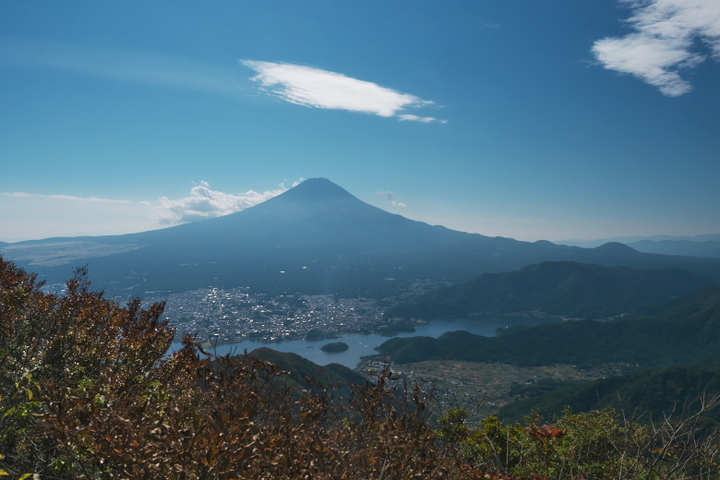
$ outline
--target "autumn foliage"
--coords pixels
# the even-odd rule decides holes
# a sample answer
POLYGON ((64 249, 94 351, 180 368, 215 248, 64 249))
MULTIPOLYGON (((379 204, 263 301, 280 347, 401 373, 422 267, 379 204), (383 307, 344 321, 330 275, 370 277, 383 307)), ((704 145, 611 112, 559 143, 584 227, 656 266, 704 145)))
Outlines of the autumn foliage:
POLYGON ((162 318, 162 303, 144 308, 137 299, 125 305, 90 290, 84 269, 77 272, 62 295, 45 294, 35 276, 0 258, 0 476, 23 479, 38 475, 43 479, 372 479, 651 478, 715 478, 718 445, 711 436, 699 442, 689 422, 676 428, 669 422, 657 431, 619 420, 612 411, 566 416, 551 426, 532 418, 528 427, 506 425, 491 416, 479 428, 465 425, 466 412, 452 409, 434 423, 427 399, 418 385, 401 388, 388 371, 342 398, 337 386, 316 384, 306 391, 294 391, 280 380, 287 372, 264 360, 245 355, 220 357, 204 354, 192 338, 186 336, 180 349, 170 353, 174 331, 162 318))
POLYGON ((0 445, 2 474, 18 478, 34 472, 44 478, 127 479, 290 479, 471 478, 473 472, 456 457, 444 455, 417 389, 404 396, 388 385, 389 374, 379 376, 378 381, 356 388, 350 398, 337 398, 333 386, 319 386, 311 392, 293 392, 275 380, 286 372, 262 360, 246 356, 220 357, 202 355, 192 338, 186 338, 181 349, 168 354, 174 332, 162 318, 163 305, 157 304, 143 308, 137 299, 126 306, 90 290, 85 271, 78 271, 61 296, 43 293, 35 277, 0 258, 1 381, 0 445))

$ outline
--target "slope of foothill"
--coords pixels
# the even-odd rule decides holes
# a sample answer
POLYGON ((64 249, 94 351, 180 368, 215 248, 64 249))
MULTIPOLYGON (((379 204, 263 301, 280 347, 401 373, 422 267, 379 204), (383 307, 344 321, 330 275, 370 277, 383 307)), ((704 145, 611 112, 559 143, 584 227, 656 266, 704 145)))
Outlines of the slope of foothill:
POLYGON ((424 337, 397 338, 389 340, 377 348, 398 363, 438 359, 451 359, 482 362, 504 362, 525 365, 547 365, 559 363, 595 365, 616 362, 631 364, 646 368, 689 364, 717 356, 720 346, 720 287, 707 287, 696 292, 674 300, 663 308, 656 308, 644 316, 621 320, 603 321, 586 320, 561 322, 534 327, 511 328, 497 337, 484 337, 461 331, 447 333, 436 339, 424 337))
MULTIPOLYGON (((506 405, 499 411, 499 416, 508 421, 519 421, 531 411, 540 413, 547 418, 560 414, 569 407, 573 412, 583 412, 610 407, 623 412, 629 417, 645 422, 662 420, 665 415, 680 415, 699 411, 701 398, 709 399, 720 392, 720 372, 705 365, 696 365, 691 367, 677 367, 647 370, 626 375, 591 381, 578 382, 532 397, 532 385, 528 390, 531 396, 506 405)), ((704 424, 720 424, 720 409, 713 409, 704 416, 704 424)))
POLYGON ((573 262, 543 262, 512 272, 483 274, 470 281, 437 290, 417 298, 412 302, 387 310, 386 316, 412 317, 425 319, 520 313, 525 313, 576 318, 605 318, 622 314, 638 312, 709 285, 717 284, 716 280, 710 276, 674 269, 652 270, 641 270, 624 267, 605 267, 598 265, 573 262))
POLYGON ((313 178, 259 205, 225 216, 137 234, 76 239, 53 239, 32 243, 22 242, 3 247, 2 253, 11 259, 27 245, 33 245, 33 254, 17 260, 19 265, 33 270, 50 283, 62 283, 75 267, 88 265, 93 284, 112 294, 143 296, 148 292, 170 291, 179 292, 212 286, 222 288, 247 287, 264 293, 335 293, 340 295, 385 297, 399 292, 398 286, 423 279, 457 282, 466 281, 483 272, 513 271, 533 263, 567 260, 611 266, 621 265, 637 268, 679 268, 720 277, 720 259, 643 254, 619 244, 587 249, 557 245, 544 241, 533 243, 461 232, 408 219, 366 204, 326 178, 313 178))
POLYGON ((309 390, 322 385, 330 387, 337 387, 341 395, 347 397, 350 392, 350 385, 364 385, 366 381, 365 377, 351 369, 342 365, 334 363, 324 366, 320 366, 294 353, 281 352, 265 347, 261 347, 247 354, 253 357, 260 358, 277 366, 285 373, 278 376, 276 380, 286 386, 295 387, 296 391, 309 390))

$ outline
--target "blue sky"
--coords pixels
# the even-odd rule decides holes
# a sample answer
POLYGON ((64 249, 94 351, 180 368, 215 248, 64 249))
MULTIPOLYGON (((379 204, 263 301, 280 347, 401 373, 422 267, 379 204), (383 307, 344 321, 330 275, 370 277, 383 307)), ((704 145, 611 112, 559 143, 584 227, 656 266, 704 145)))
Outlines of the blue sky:
POLYGON ((715 0, 615 0, 363 1, 263 1, 1 2, 0 8, 0 241, 137 232, 237 211, 270 197, 306 178, 325 176, 368 203, 414 219, 466 231, 529 240, 591 239, 627 235, 720 233, 720 3, 715 0))

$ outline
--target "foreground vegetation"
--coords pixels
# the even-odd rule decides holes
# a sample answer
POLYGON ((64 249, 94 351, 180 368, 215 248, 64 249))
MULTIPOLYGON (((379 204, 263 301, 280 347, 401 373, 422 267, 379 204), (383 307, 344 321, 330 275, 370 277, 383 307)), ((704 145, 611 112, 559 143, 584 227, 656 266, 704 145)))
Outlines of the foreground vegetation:
MULTIPOLYGON (((44 294, 36 278, 0 258, 0 476, 11 478, 76 479, 306 479, 617 478, 717 478, 718 440, 712 432, 699 436, 695 415, 664 420, 653 426, 640 426, 607 409, 583 414, 567 413, 548 426, 541 418, 528 418, 526 427, 489 417, 477 429, 466 426, 464 410, 447 411, 437 424, 431 423, 433 408, 418 386, 395 387, 389 372, 380 373, 375 382, 340 388, 307 380, 304 391, 281 379, 293 377, 269 361, 252 356, 220 357, 205 354, 192 338, 185 338, 182 349, 169 354, 174 332, 162 318, 162 303, 143 308, 139 300, 123 306, 90 289, 83 269, 69 282, 63 296, 44 294)), ((702 403, 701 410, 713 407, 714 399, 702 403)))

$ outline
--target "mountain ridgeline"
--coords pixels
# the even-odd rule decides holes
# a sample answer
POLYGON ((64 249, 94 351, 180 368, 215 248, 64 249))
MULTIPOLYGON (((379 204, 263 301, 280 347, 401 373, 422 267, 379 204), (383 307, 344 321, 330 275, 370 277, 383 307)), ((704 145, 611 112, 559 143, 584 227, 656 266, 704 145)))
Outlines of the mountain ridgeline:
MULTIPOLYGON (((646 240, 636 242, 627 244, 638 251, 649 253, 656 253, 670 255, 685 255, 714 257, 720 257, 720 240, 706 240, 702 241, 694 240, 646 240)), ((713 238, 718 236, 706 236, 713 238)))
POLYGON ((297 392, 316 388, 317 384, 338 386, 341 390, 340 394, 349 397, 352 385, 358 386, 366 384, 365 377, 351 369, 335 362, 322 367, 294 353, 279 352, 266 347, 262 347, 252 351, 249 355, 256 358, 260 358, 281 368, 287 375, 278 376, 276 381, 282 385, 291 387, 297 392))
POLYGON ((679 268, 720 279, 720 259, 644 254, 620 244, 608 244, 591 249, 558 245, 543 241, 533 243, 461 232, 408 219, 366 204, 327 179, 314 177, 278 196, 251 208, 225 216, 154 231, 118 236, 67 238, 15 243, 2 248, 2 254, 25 268, 36 272, 49 283, 61 283, 75 267, 88 265, 94 284, 112 294, 143 296, 148 292, 178 292, 213 286, 222 288, 247 287, 266 293, 333 293, 350 296, 384 297, 399 292, 398 286, 422 279, 456 282, 467 281, 481 273, 513 271, 531 264, 549 261, 571 261, 638 268, 679 268))
POLYGON ((434 291, 418 298, 414 301, 388 310, 386 316, 409 317, 426 319, 441 318, 465 318, 474 316, 528 313, 545 316, 600 319, 630 313, 636 313, 707 286, 719 284, 714 278, 709 276, 675 269, 651 270, 641 270, 624 267, 605 267, 598 265, 573 262, 543 262, 512 272, 483 274, 470 281, 434 291))

